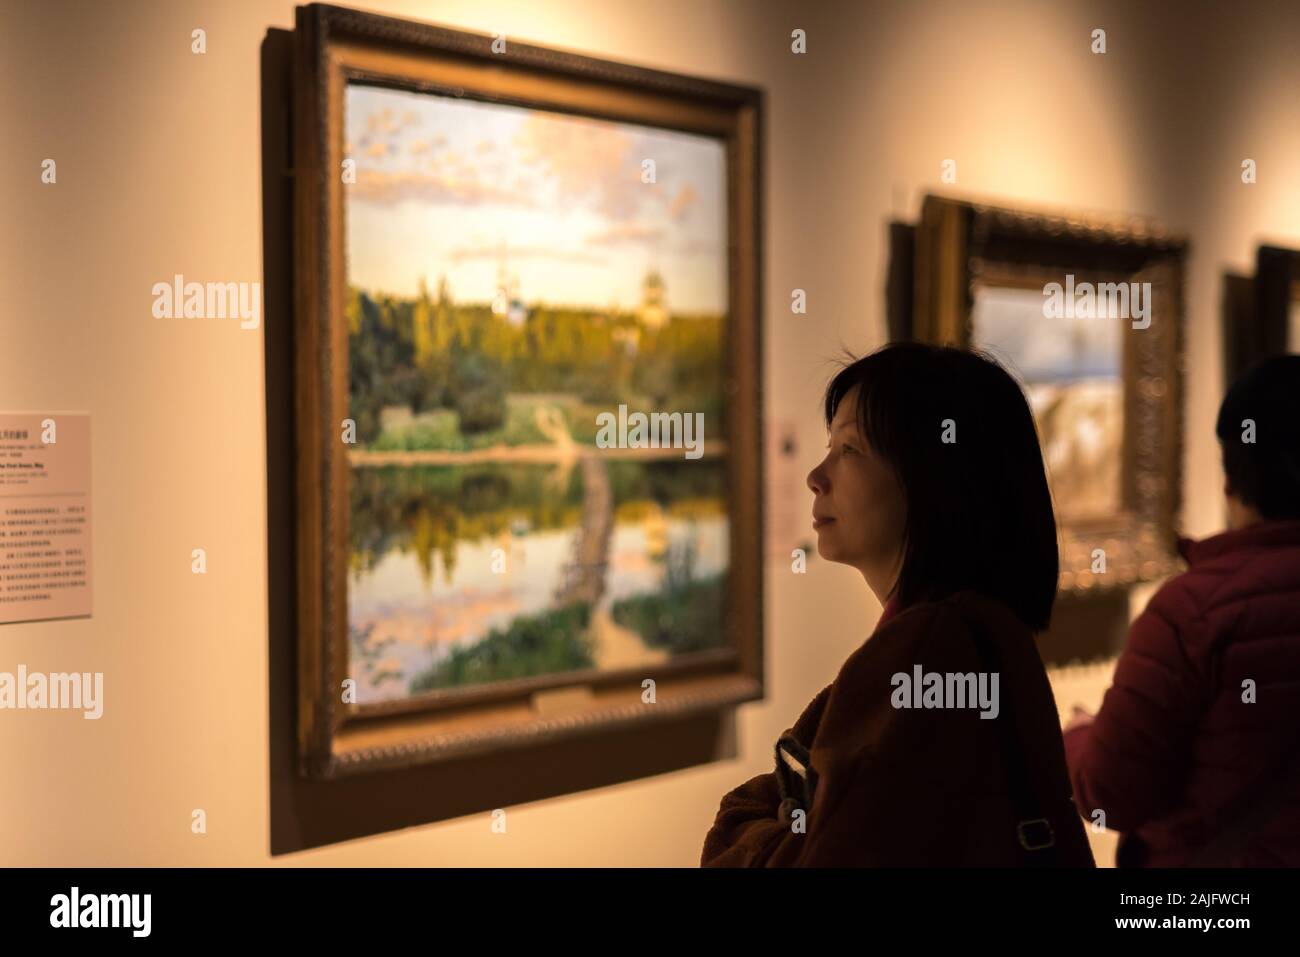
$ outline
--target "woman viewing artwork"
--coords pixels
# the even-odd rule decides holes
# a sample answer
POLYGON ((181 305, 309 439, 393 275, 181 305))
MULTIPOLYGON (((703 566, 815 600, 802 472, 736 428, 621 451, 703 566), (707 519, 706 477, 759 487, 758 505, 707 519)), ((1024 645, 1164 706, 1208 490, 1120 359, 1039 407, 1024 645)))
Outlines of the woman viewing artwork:
POLYGON ((978 353, 908 342, 892 345, 844 367, 825 390, 826 456, 807 477, 820 556, 856 568, 885 609, 874 631, 776 744, 776 770, 758 775, 724 796, 702 852, 703 866, 1094 866, 1084 827, 1072 798, 1056 706, 1033 636, 1048 627, 1059 578, 1055 516, 1032 414, 1020 386, 994 361, 978 353))

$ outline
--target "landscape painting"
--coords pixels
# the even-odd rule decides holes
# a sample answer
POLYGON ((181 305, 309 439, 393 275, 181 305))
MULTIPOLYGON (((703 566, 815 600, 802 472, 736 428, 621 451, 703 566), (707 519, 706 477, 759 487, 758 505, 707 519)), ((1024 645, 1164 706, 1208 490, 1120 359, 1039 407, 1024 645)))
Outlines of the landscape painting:
POLYGON ((1006 367, 1024 387, 1037 424, 1058 520, 1077 522, 1106 519, 1120 511, 1124 393, 1122 370, 1122 337, 1128 321, 1109 317, 1047 318, 1044 314, 1044 296, 1041 288, 981 286, 976 289, 971 316, 971 347, 987 351, 1006 367))
POLYGON ((480 100, 353 83, 347 86, 344 101, 345 221, 348 443, 348 657, 358 705, 396 701, 451 689, 582 672, 640 668, 723 645, 729 546, 725 381, 728 291, 727 153, 721 138, 480 100), (704 440, 698 449, 597 441, 601 420, 621 411, 699 416, 704 440))

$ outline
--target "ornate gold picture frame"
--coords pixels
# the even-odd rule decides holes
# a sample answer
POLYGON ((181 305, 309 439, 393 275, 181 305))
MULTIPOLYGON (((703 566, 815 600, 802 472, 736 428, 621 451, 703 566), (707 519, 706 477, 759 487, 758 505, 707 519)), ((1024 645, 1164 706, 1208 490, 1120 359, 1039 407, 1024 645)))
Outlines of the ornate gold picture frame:
POLYGON ((988 349, 1023 379, 1034 405, 1037 390, 1056 390, 1035 408, 1053 486, 1061 544, 1060 588, 1078 595, 1162 578, 1181 567, 1175 550, 1181 486, 1183 281, 1187 241, 1146 220, 1078 217, 1022 211, 938 196, 926 196, 915 236, 910 330, 901 331, 921 340, 967 348, 986 346, 982 338, 995 327, 1014 330, 1018 349, 988 349), (1134 295, 1145 294, 1146 315, 1102 315, 1070 324, 1047 316, 1051 296, 1086 287, 1090 292, 1140 286, 1134 295), (1074 419, 1100 449, 1090 471, 1071 477, 1065 471, 1080 468, 1068 447, 1070 435, 1053 442, 1042 414, 1051 402, 1057 412, 1062 399, 1077 399, 1074 419), (1061 373, 1057 382, 1094 384, 1093 396, 1070 396, 1050 379, 1061 370, 1049 367, 1063 354, 1078 364, 1077 374, 1061 373), (1018 319, 1006 320, 1006 310, 1019 310, 1018 319), (1038 377, 1034 365, 1048 370, 1038 377))
MULTIPOLYGON (((629 66, 494 38, 321 5, 297 8, 293 118, 296 467, 298 754, 302 774, 323 778, 487 755, 727 708, 762 696, 762 445, 760 437, 760 169, 762 94, 758 90, 629 66), (348 441, 349 287, 346 264, 348 161, 344 107, 353 85, 609 122, 709 138, 721 148, 725 201, 725 334, 717 387, 723 398, 721 413, 706 425, 725 447, 726 567, 721 633, 711 647, 651 664, 547 673, 456 687, 438 687, 387 701, 358 701, 347 694, 352 674, 348 610, 352 468, 348 441)), ((503 316, 523 306, 507 301, 503 316)))

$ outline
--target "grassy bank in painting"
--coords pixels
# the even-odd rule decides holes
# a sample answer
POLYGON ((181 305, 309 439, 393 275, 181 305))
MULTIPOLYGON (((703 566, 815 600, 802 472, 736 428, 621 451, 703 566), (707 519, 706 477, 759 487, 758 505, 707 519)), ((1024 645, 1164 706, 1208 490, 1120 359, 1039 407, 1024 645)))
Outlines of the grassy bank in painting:
POLYGON ((517 618, 504 629, 493 628, 487 636, 468 646, 452 648, 447 659, 411 679, 409 691, 415 694, 438 689, 586 669, 595 666, 592 642, 586 631, 590 622, 591 606, 585 603, 578 603, 559 609, 517 618))
POLYGON ((638 594, 612 603, 612 617, 615 622, 634 631, 648 647, 665 649, 674 655, 711 649, 722 643, 722 622, 725 609, 725 574, 698 578, 694 574, 695 548, 688 542, 685 546, 669 552, 662 590, 638 594))

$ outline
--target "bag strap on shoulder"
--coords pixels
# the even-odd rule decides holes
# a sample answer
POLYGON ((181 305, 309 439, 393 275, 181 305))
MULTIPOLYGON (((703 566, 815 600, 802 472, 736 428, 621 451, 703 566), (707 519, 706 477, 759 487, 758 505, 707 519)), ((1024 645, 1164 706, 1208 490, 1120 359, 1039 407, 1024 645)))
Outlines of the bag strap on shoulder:
MULTIPOLYGON (((1031 866, 1054 866, 1059 860, 1058 848, 1050 819, 1043 814, 1032 783, 1032 779, 1017 734, 1017 723, 1011 695, 1006 695, 1000 704, 999 723, 999 736, 1017 820, 1016 839, 1031 866)), ((1001 659, 997 648, 984 629, 982 623, 969 621, 977 650, 989 674, 1001 674, 1001 659)))

